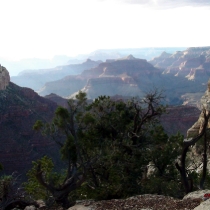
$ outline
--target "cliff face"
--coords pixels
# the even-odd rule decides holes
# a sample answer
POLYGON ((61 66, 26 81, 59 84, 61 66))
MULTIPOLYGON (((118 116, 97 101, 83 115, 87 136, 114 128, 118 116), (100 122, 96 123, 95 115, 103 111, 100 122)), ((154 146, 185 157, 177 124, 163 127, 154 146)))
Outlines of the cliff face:
POLYGON ((187 131, 197 120, 200 114, 200 110, 198 108, 191 106, 174 106, 167 108, 167 114, 164 114, 161 118, 161 123, 163 126, 168 135, 174 135, 178 133, 176 132, 179 132, 185 136, 186 136, 187 131))
POLYGON ((102 63, 97 67, 93 68, 89 70, 84 71, 81 75, 84 76, 89 76, 93 77, 93 76, 97 77, 99 76, 101 77, 106 76, 110 76, 110 75, 114 76, 121 75, 126 73, 129 76, 136 76, 142 75, 142 76, 147 74, 156 73, 156 72, 161 73, 159 69, 156 68, 145 60, 146 59, 138 59, 134 58, 131 54, 123 59, 114 60, 110 60, 106 62, 102 63))
POLYGON ((164 69, 163 73, 165 74, 169 74, 169 73, 175 76, 180 76, 188 78, 190 80, 196 80, 201 78, 202 76, 204 81, 206 76, 210 76, 209 62, 210 52, 210 47, 193 47, 183 51, 177 51, 176 53, 169 55, 171 54, 161 54, 160 56, 153 59, 149 62, 152 64, 156 67, 162 68, 164 69))
POLYGON ((82 89, 87 83, 88 79, 79 75, 70 75, 72 76, 67 76, 59 80, 48 82, 38 91, 37 92, 42 96, 48 95, 52 93, 56 94, 62 97, 66 97, 82 89))
POLYGON ((5 90, 8 85, 10 81, 10 77, 9 73, 6 68, 0 65, 0 90, 5 90))
POLYGON ((20 174, 24 174, 30 169, 32 165, 32 161, 42 157, 42 156, 47 155, 54 158, 56 162, 58 159, 58 148, 53 141, 46 137, 44 137, 39 133, 35 132, 32 128, 36 120, 41 120, 47 122, 51 120, 54 114, 57 104, 51 101, 40 96, 32 90, 28 88, 22 88, 10 82, 5 90, 0 90, 0 145, 1 143, 0 152, 0 161, 4 167, 4 173, 9 174, 13 173, 15 171, 20 174))
MULTIPOLYGON (((188 137, 192 137, 198 135, 200 132, 202 128, 204 120, 203 114, 202 111, 200 115, 199 115, 198 119, 193 126, 189 129, 188 128, 187 135, 188 137)), ((206 91, 204 95, 202 96, 201 101, 201 107, 202 107, 209 112, 210 110, 210 79, 208 82, 208 86, 206 91)), ((210 121, 208 124, 208 129, 210 126, 210 121)))
POLYGON ((165 88, 173 88, 176 95, 179 99, 183 100, 183 104, 187 104, 191 103, 195 106, 199 104, 200 98, 198 99, 198 95, 202 95, 206 89, 206 85, 210 76, 210 47, 193 47, 187 49, 183 51, 178 51, 173 54, 164 54, 149 61, 152 64, 156 67, 161 68, 164 76, 170 80, 170 85, 165 88), (184 99, 187 98, 187 100, 184 99))

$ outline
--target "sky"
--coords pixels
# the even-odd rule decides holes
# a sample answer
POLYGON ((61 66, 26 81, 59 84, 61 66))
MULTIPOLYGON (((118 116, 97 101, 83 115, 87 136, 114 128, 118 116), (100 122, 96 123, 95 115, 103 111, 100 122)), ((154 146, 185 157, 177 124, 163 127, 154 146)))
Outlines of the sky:
POLYGON ((210 0, 109 0, 0 0, 0 57, 16 60, 24 58, 51 58, 56 55, 62 55, 75 56, 79 54, 89 53, 95 50, 100 49, 135 48, 148 47, 182 47, 205 46, 210 46, 210 30, 209 26, 210 14, 210 0))

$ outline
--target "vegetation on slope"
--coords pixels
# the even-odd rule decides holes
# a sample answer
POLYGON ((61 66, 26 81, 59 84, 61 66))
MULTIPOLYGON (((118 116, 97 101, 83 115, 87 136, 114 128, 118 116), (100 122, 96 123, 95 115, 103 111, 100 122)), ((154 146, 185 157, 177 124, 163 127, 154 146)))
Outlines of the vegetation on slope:
MULTIPOLYGON (((34 124, 34 129, 42 132, 43 135, 50 136, 60 147, 60 152, 62 160, 66 163, 66 167, 62 172, 54 170, 52 159, 46 156, 32 163, 33 167, 28 173, 28 181, 24 185, 24 189, 27 193, 28 197, 36 199, 41 198, 48 202, 50 200, 66 208, 73 205, 76 199, 85 199, 90 198, 99 200, 104 199, 123 198, 134 195, 150 193, 167 195, 181 198, 184 194, 186 190, 185 182, 194 175, 195 184, 191 191, 195 189, 196 184, 199 180, 198 173, 189 173, 185 152, 185 166, 181 161, 181 166, 185 171, 186 180, 183 179, 183 173, 175 168, 175 163, 179 161, 180 154, 183 155, 182 148, 183 136, 179 134, 169 137, 165 132, 159 121, 160 117, 165 111, 165 107, 161 104, 162 96, 156 89, 145 95, 144 99, 134 98, 128 101, 118 100, 112 100, 106 96, 100 96, 91 103, 87 101, 86 94, 80 91, 75 100, 72 99, 68 101, 68 108, 58 107, 55 113, 54 119, 50 123, 46 123, 39 120, 34 124)), ((185 149, 185 143, 183 149, 185 149)))

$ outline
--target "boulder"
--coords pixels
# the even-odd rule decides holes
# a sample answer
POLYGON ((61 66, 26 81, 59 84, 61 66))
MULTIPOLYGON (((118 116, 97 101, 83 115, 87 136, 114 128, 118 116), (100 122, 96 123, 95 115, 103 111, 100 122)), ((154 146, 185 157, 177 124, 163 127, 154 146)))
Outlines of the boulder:
POLYGON ((46 205, 44 201, 42 200, 37 200, 36 202, 40 210, 41 209, 45 209, 46 207, 46 205))
POLYGON ((188 194, 184 196, 183 200, 188 199, 201 199, 206 200, 204 199, 208 197, 203 196, 206 194, 210 194, 210 190, 206 189, 207 190, 202 190, 194 191, 190 193, 188 193, 188 194))
POLYGON ((210 208, 210 199, 207 200, 203 202, 198 206, 195 208, 193 209, 196 210, 209 210, 210 208))
POLYGON ((37 208, 36 207, 32 205, 33 206, 29 206, 25 207, 25 209, 23 210, 36 210, 37 208))
POLYGON ((79 204, 78 204, 74 206, 69 208, 68 210, 93 210, 96 209, 90 206, 86 206, 79 204))
MULTIPOLYGON (((195 123, 187 132, 187 136, 188 138, 198 135, 202 129, 203 124, 204 120, 204 117, 202 111, 198 119, 195 123)), ((204 95, 202 96, 201 101, 201 107, 205 109, 208 113, 210 110, 210 81, 209 79, 207 89, 204 95)), ((208 124, 208 129, 210 126, 210 121, 208 124)))

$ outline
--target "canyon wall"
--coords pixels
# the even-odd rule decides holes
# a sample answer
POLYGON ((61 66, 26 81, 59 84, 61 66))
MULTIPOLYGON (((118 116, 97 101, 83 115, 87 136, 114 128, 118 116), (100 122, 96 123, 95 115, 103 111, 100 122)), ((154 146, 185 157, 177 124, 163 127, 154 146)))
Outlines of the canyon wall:
POLYGON ((1 173, 6 174, 12 174, 13 172, 17 172, 17 174, 21 174, 21 179, 24 180, 26 172, 32 167, 32 162, 46 155, 50 157, 54 160, 55 166, 60 165, 59 158, 59 149, 57 145, 50 138, 46 136, 42 136, 40 132, 33 131, 33 126, 37 120, 41 120, 44 122, 50 122, 58 105, 54 102, 39 96, 36 92, 28 88, 23 88, 18 86, 11 82, 10 81, 6 89, 0 91, 0 162, 3 165, 4 169, 1 173))

